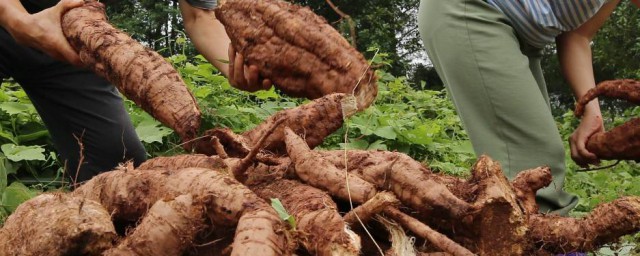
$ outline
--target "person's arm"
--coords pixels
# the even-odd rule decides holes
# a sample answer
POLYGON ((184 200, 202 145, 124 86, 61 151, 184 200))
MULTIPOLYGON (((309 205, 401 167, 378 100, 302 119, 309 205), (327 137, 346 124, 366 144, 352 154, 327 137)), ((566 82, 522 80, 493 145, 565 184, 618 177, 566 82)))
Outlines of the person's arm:
POLYGON ((179 5, 183 17, 185 30, 197 50, 201 54, 224 75, 228 78, 231 85, 239 89, 247 91, 256 91, 262 89, 267 89, 271 87, 271 83, 268 79, 260 80, 257 66, 245 66, 243 57, 234 50, 230 45, 230 40, 222 24, 216 18, 213 10, 200 9, 192 6, 185 0, 180 0, 179 5), (229 60, 227 65, 226 60, 229 60))
MULTIPOLYGON (((613 0, 608 2, 588 21, 575 30, 564 33, 557 37, 557 44, 558 54, 564 76, 567 80, 573 90, 574 96, 578 99, 584 95, 587 91, 595 86, 595 81, 593 72, 592 61, 591 42, 597 31, 604 23, 616 7, 620 0, 613 0)), ((571 157, 579 166, 586 166, 589 164, 597 164, 599 161, 597 157, 586 149, 586 143, 590 136, 596 133, 604 130, 603 122, 598 100, 596 98, 586 106, 584 114, 579 125, 570 138, 571 157)))
POLYGON ((22 5, 19 0, 2 0, 0 3, 0 26, 4 27, 14 38, 18 43, 38 49, 59 60, 66 61, 76 65, 82 65, 78 55, 72 48, 64 36, 61 27, 61 21, 62 15, 68 10, 83 5, 83 0, 63 0, 55 6, 34 14, 29 14, 22 5))

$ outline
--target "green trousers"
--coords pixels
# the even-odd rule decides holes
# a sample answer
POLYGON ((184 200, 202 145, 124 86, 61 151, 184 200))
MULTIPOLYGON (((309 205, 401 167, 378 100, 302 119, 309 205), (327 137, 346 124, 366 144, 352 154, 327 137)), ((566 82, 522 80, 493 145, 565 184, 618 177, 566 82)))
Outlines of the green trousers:
POLYGON ((429 57, 448 90, 465 128, 469 135, 477 155, 485 154, 500 162, 507 177, 513 179, 518 172, 540 166, 550 166, 553 176, 553 184, 537 193, 537 200, 542 212, 555 212, 564 215, 577 204, 578 198, 563 191, 565 175, 565 153, 562 140, 552 115, 545 83, 540 66, 541 50, 526 46, 520 42, 517 35, 506 16, 483 0, 421 0, 418 19, 421 36, 429 57))

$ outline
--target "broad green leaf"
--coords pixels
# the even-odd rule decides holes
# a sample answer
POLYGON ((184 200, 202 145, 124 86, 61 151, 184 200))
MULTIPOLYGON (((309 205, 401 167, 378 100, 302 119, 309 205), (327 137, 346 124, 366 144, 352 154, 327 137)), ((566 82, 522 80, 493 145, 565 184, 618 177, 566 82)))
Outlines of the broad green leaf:
POLYGON ((172 133, 172 130, 166 127, 160 125, 160 123, 154 120, 147 119, 139 123, 135 129, 135 130, 139 137, 142 142, 149 143, 157 142, 162 143, 162 139, 172 133))
POLYGON ((5 144, 0 147, 5 156, 12 161, 16 162, 26 160, 36 160, 45 161, 46 159, 44 153, 45 149, 41 146, 23 146, 12 144, 5 144))
POLYGON ((475 152, 472 145, 470 140, 465 140, 461 141, 458 141, 460 142, 454 144, 451 148, 454 152, 459 153, 463 153, 474 154, 475 152))
POLYGON ((272 86, 269 90, 262 90, 254 92, 254 94, 257 98, 262 100, 277 99, 280 97, 275 91, 275 87, 272 86))
POLYGON ((380 150, 387 151, 388 149, 387 147, 382 140, 377 140, 369 145, 367 149, 370 150, 380 150))
POLYGON ((365 140, 352 140, 354 141, 350 141, 348 144, 342 143, 340 143, 341 149, 345 149, 345 148, 349 150, 355 149, 359 149, 364 150, 368 148, 369 147, 369 143, 365 140))
POLYGON ((9 132, 4 130, 0 130, 0 138, 3 138, 12 142, 15 144, 17 144, 17 140, 16 142, 15 138, 12 133, 9 132))
POLYGON ((29 104, 22 103, 16 102, 2 102, 4 103, 0 103, 0 109, 4 111, 10 115, 24 114, 28 114, 32 112, 31 109, 32 111, 33 106, 29 104))
POLYGON ((396 132, 395 132, 393 127, 389 126, 385 126, 379 128, 374 131, 374 134, 383 138, 391 140, 395 140, 397 136, 396 132))
POLYGON ((195 87, 194 90, 192 90, 194 97, 199 98, 205 98, 213 93, 213 88, 209 86, 197 86, 199 87, 195 87))
POLYGON ((183 45, 181 44, 186 44, 187 41, 186 38, 182 37, 177 37, 175 42, 177 43, 175 44, 183 45))
POLYGON ((409 141, 410 142, 417 144, 428 145, 433 142, 433 138, 427 135, 428 133, 428 129, 427 125, 424 125, 424 124, 417 127, 412 130, 406 132, 405 135, 409 141))
POLYGON ((28 200, 37 195, 37 192, 32 191, 23 184, 18 182, 14 182, 8 186, 2 195, 2 204, 9 212, 13 212, 20 204, 28 200))
POLYGON ((290 215, 282 204, 280 200, 276 198, 271 198, 271 206, 275 209, 279 216, 282 220, 287 221, 293 230, 296 230, 296 222, 294 217, 290 215))

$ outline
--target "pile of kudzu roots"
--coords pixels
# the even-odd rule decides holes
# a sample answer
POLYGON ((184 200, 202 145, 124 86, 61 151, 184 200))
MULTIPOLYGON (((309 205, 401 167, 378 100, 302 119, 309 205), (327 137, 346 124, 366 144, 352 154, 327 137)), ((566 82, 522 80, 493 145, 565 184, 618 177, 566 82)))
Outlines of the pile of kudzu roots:
MULTIPOLYGON (((551 184, 551 172, 546 166, 523 171, 511 182, 503 175, 500 164, 482 155, 471 169, 471 178, 465 179, 434 173, 425 165, 397 152, 347 150, 331 151, 311 150, 343 125, 343 120, 370 105, 377 95, 376 78, 364 59, 330 25, 307 9, 277 0, 230 0, 216 10, 216 15, 224 24, 235 48, 246 56, 248 63, 260 66, 263 77, 271 79, 283 92, 315 99, 311 103, 277 113, 252 130, 237 135, 228 129, 212 129, 198 137, 200 112, 178 73, 156 53, 143 47, 107 23, 101 3, 87 1, 85 6, 71 10, 63 18, 63 30, 88 67, 109 79, 127 96, 182 136, 192 154, 151 159, 136 168, 128 164, 97 176, 69 193, 46 193, 25 202, 7 220, 0 232, 0 255, 390 255, 547 255, 576 251, 591 251, 624 235, 637 232, 640 227, 640 197, 624 197, 597 207, 583 219, 540 214, 535 199, 536 190, 551 184), (272 207, 272 199, 278 199, 282 207, 272 207)), ((640 141, 633 123, 596 136, 589 144, 589 149, 607 158, 638 159, 640 141)), ((640 84, 636 81, 620 80, 603 83, 579 103, 584 104, 598 95, 621 97, 638 103, 640 84)))

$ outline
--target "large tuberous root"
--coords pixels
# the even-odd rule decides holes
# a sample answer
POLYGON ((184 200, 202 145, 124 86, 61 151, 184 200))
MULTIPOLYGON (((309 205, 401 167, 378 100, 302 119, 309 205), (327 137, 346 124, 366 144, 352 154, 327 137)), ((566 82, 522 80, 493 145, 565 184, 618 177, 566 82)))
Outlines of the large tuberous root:
POLYGON ((147 209, 159 200, 166 198, 174 198, 184 194, 194 195, 200 200, 207 215, 207 220, 217 226, 237 226, 232 255, 286 255, 290 247, 286 237, 279 234, 285 229, 276 212, 269 205, 250 190, 227 174, 225 169, 217 171, 212 169, 192 168, 156 171, 150 170, 132 170, 125 168, 101 174, 74 192, 76 196, 93 199, 102 203, 117 218, 135 221, 144 215, 147 209))
POLYGON ((86 0, 84 6, 72 9, 62 16, 62 29, 67 39, 71 45, 79 54, 83 63, 95 72, 115 84, 124 95, 164 124, 172 128, 187 142, 195 138, 200 126, 200 112, 194 97, 188 90, 179 73, 159 54, 145 47, 123 32, 115 28, 108 22, 103 4, 94 0, 86 0))
POLYGON ((0 255, 99 255, 104 251, 112 247, 117 235, 109 214, 102 205, 94 201, 65 194, 42 194, 20 205, 16 210, 6 221, 0 232, 0 255))
POLYGON ((619 237, 640 231, 640 198, 636 197, 624 197, 611 202, 597 206, 588 216, 582 219, 578 219, 567 217, 540 215, 532 215, 529 220, 530 235, 532 240, 544 249, 554 253, 559 253, 581 251, 592 251, 604 244, 617 241, 619 237))
MULTIPOLYGON (((216 17, 223 22, 235 48, 244 54, 247 64, 259 66, 262 77, 269 78, 285 93, 315 99, 307 104, 279 112, 252 130, 239 134, 224 128, 207 131, 201 139, 196 140, 200 114, 193 98, 187 91, 179 75, 162 57, 138 44, 107 23, 102 4, 87 0, 85 6, 71 10, 63 16, 63 31, 86 65, 114 83, 127 96, 162 122, 176 130, 191 149, 202 154, 154 158, 136 169, 130 164, 99 175, 68 194, 43 194, 21 205, 0 230, 0 255, 182 255, 198 249, 194 242, 202 237, 223 236, 216 253, 223 255, 357 255, 370 249, 372 241, 380 244, 374 251, 392 255, 404 252, 419 255, 524 255, 593 250, 620 237, 640 230, 640 198, 626 197, 598 207, 584 219, 537 214, 536 192, 551 183, 551 172, 546 166, 523 171, 511 182, 504 176, 499 163, 486 156, 480 156, 467 179, 435 173, 422 163, 398 152, 344 150, 334 151, 311 150, 344 124, 344 119, 373 103, 377 91, 376 78, 366 61, 329 25, 309 10, 278 0, 231 0, 216 10, 216 17), (392 219, 423 245, 412 249, 413 242, 391 243, 382 238, 386 233, 362 236, 369 229, 376 231, 382 218, 392 219), (132 223, 127 231, 116 234, 113 222, 132 223), (268 203, 277 198, 283 205, 276 210, 268 203)), ((586 147, 603 158, 640 159, 640 133, 636 132, 638 119, 608 132, 592 136, 586 147)), ((601 84, 581 101, 582 106, 599 95, 619 97, 640 103, 640 85, 637 81, 621 80, 601 84)), ((205 244, 215 244, 217 240, 208 240, 205 244)))
MULTIPOLYGON (((640 126, 640 119, 634 118, 623 124, 614 128, 607 132, 597 133, 590 137, 587 145, 587 149, 595 154, 601 159, 640 160, 640 129, 637 128, 640 126)), ((640 81, 626 79, 624 80, 613 80, 600 83, 597 87, 590 90, 577 102, 575 112, 576 116, 582 116, 586 104, 592 100, 599 96, 604 96, 623 99, 636 104, 640 104, 640 81)))
POLYGON ((126 237, 118 246, 104 253, 104 255, 181 255, 190 245, 200 228, 198 227, 204 227, 203 209, 201 205, 194 201, 191 195, 181 195, 170 201, 158 200, 149 210, 144 218, 131 234, 126 237))
POLYGON ((344 220, 338 212, 338 208, 329 195, 325 192, 310 186, 291 180, 279 179, 271 182, 250 187, 260 196, 265 199, 269 199, 278 198, 296 221, 298 239, 310 254, 326 256, 358 255, 360 250, 360 241, 358 236, 349 232, 344 220))
POLYGON ((315 99, 333 93, 353 94, 357 99, 358 109, 362 110, 373 102, 377 94, 376 76, 363 56, 344 39, 344 37, 321 17, 314 14, 308 7, 301 7, 284 1, 272 0, 255 1, 249 0, 231 0, 216 10, 216 16, 224 25, 233 45, 245 58, 248 64, 258 66, 262 77, 271 79, 275 85, 288 95, 305 97, 315 99))
POLYGON ((348 118, 354 112, 348 112, 344 113, 343 109, 346 107, 345 100, 349 98, 346 94, 338 93, 327 95, 297 107, 279 111, 254 128, 241 134, 237 134, 230 130, 225 128, 219 128, 206 131, 203 138, 197 141, 197 146, 196 151, 202 154, 211 155, 215 154, 220 155, 220 150, 215 150, 215 141, 223 146, 226 154, 232 157, 243 157, 251 151, 263 137, 266 132, 274 127, 278 122, 282 122, 265 140, 260 149, 268 151, 277 154, 286 154, 285 139, 285 127, 288 127, 297 134, 303 135, 305 141, 311 149, 321 144, 325 138, 342 127, 344 118, 348 118))

